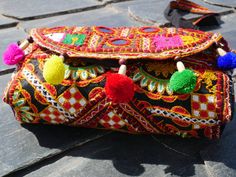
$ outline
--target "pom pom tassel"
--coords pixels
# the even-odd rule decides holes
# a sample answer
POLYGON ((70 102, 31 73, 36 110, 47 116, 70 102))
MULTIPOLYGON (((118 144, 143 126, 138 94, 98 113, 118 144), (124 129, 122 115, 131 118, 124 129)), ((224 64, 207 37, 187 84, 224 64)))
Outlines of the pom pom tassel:
POLYGON ((220 69, 224 70, 228 70, 236 68, 236 54, 232 52, 227 52, 222 49, 223 48, 218 48, 217 51, 219 55, 218 59, 217 60, 217 64, 220 69))
POLYGON ((107 74, 105 88, 105 90, 107 97, 111 99, 113 103, 126 103, 132 100, 132 99, 134 95, 134 83, 132 79, 126 76, 126 65, 120 61, 121 65, 118 73, 111 73, 107 74))
POLYGON ((64 58, 63 56, 52 55, 50 58, 48 58, 44 65, 43 70, 43 76, 46 81, 47 82, 53 85, 57 85, 61 83, 64 79, 65 71, 64 62, 63 64, 64 58))
POLYGON ((194 89, 196 85, 197 78, 195 74, 192 70, 186 69, 185 68, 184 64, 180 61, 178 62, 177 63, 177 67, 178 71, 177 71, 171 76, 169 84, 170 89, 174 91, 175 92, 182 94, 186 94, 192 92, 194 89))
POLYGON ((22 42, 19 46, 15 43, 9 44, 7 48, 3 54, 3 62, 7 65, 14 65, 18 63, 23 60, 23 59, 25 55, 24 50, 25 49, 28 47, 29 43, 33 42, 33 39, 31 38, 28 39, 22 42))

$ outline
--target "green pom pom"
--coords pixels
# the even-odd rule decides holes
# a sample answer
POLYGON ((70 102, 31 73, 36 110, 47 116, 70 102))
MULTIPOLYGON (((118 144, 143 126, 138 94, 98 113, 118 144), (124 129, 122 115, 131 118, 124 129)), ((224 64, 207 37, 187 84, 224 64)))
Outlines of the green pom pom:
POLYGON ((170 79, 169 85, 170 89, 174 91, 175 92, 183 94, 189 93, 193 91, 196 85, 197 78, 195 74, 192 70, 186 69, 181 72, 178 71, 173 74, 170 79))

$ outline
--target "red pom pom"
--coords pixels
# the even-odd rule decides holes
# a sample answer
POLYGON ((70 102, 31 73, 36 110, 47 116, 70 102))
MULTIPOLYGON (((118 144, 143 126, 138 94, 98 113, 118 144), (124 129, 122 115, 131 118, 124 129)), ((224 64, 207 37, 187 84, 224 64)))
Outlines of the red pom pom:
POLYGON ((132 100, 132 99, 134 95, 134 83, 132 79, 124 75, 115 73, 110 73, 109 75, 108 73, 106 80, 105 89, 107 97, 111 99, 113 103, 126 103, 132 100))

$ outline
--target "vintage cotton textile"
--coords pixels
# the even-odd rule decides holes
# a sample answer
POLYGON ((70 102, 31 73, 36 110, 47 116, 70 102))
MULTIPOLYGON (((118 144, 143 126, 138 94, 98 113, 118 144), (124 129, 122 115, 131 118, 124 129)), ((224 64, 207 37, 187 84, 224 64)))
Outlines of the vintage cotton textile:
POLYGON ((187 29, 148 27, 127 27, 111 28, 100 26, 93 27, 64 27, 32 29, 30 34, 34 41, 25 49, 26 55, 24 60, 18 64, 18 69, 14 74, 5 92, 4 101, 12 107, 17 120, 24 123, 66 124, 64 125, 114 130, 133 133, 144 133, 178 135, 184 137, 196 137, 219 138, 225 124, 231 120, 233 112, 233 99, 232 84, 230 75, 216 67, 216 45, 221 44, 225 49, 229 50, 226 42, 220 34, 187 29), (113 103, 106 95, 104 88, 107 73, 117 73, 119 65, 118 59, 127 59, 127 76, 131 78, 135 84, 135 94, 133 100, 127 103, 113 103), (181 60, 187 68, 193 70, 197 77, 197 83, 193 92, 186 94, 179 94, 172 91, 168 86, 170 77, 176 70, 176 60, 181 60), (46 82, 42 73, 46 59, 53 55, 59 55, 66 54, 65 62, 65 76, 61 84, 53 85, 46 82))

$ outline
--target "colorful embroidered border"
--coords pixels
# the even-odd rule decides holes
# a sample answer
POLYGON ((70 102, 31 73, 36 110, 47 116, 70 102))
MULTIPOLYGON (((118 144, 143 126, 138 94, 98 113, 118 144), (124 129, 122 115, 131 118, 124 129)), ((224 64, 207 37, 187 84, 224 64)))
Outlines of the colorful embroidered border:
MULTIPOLYGON (((197 43, 191 42, 186 45, 171 49, 173 48, 159 49, 154 47, 148 48, 145 43, 144 48, 139 46, 144 46, 140 42, 142 38, 146 38, 146 36, 150 38, 154 38, 159 33, 155 32, 147 32, 143 33, 143 29, 145 29, 145 27, 140 28, 129 28, 125 27, 117 28, 108 28, 115 31, 112 35, 120 39, 120 36, 115 36, 121 34, 121 31, 126 30, 132 31, 133 34, 130 34, 128 40, 132 40, 137 34, 140 39, 135 41, 139 43, 134 43, 135 47, 131 48, 127 46, 121 46, 109 48, 102 48, 100 44, 92 47, 87 46, 91 36, 99 34, 96 30, 96 27, 85 27, 81 29, 87 36, 82 46, 78 48, 77 46, 63 44, 63 43, 56 42, 44 36, 49 33, 52 32, 64 32, 73 31, 73 27, 63 27, 55 29, 48 28, 36 29, 32 29, 31 34, 34 39, 36 43, 55 52, 60 53, 67 53, 71 57, 83 57, 87 58, 108 59, 118 59, 122 58, 127 59, 156 59, 156 60, 188 56, 199 52, 204 50, 209 47, 214 43, 222 38, 221 34, 216 33, 204 32, 193 30, 165 28, 159 28, 155 27, 160 34, 167 36, 179 35, 188 36, 199 36, 200 39, 197 43), (171 34, 172 30, 176 32, 176 34, 171 34)), ((105 34, 104 36, 101 36, 96 39, 96 43, 101 38, 103 38, 101 43, 103 43, 107 41, 109 35, 105 34)), ((155 28, 153 27, 146 27, 147 28, 155 28)))

